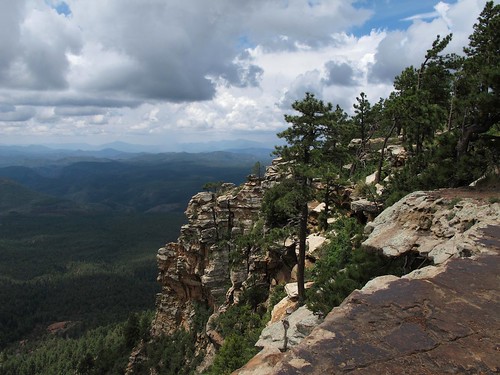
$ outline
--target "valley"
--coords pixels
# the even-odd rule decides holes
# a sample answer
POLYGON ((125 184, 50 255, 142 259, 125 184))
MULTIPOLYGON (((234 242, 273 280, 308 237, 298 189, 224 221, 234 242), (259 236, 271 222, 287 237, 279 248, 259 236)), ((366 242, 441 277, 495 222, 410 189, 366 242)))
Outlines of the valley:
MULTIPOLYGON (((22 362, 36 361, 36 356, 30 355, 28 361, 21 353, 30 353, 36 347, 37 352, 53 351, 54 340, 69 339, 77 347, 94 347, 96 351, 104 350, 106 338, 115 334, 118 345, 106 357, 104 362, 119 363, 118 357, 126 358, 129 352, 123 331, 124 326, 130 317, 141 316, 150 324, 155 303, 155 295, 161 290, 157 282, 156 250, 163 245, 176 239, 180 228, 186 221, 183 211, 190 197, 207 182, 223 180, 241 183, 256 161, 253 156, 224 153, 192 154, 173 154, 138 154, 126 160, 82 160, 72 163, 67 160, 47 160, 43 164, 3 166, 0 170, 0 348, 3 357, 4 371, 20 372, 22 362)), ((85 353, 68 353, 78 361, 85 357, 85 353)), ((45 360, 40 360, 45 370, 51 369, 45 360)))

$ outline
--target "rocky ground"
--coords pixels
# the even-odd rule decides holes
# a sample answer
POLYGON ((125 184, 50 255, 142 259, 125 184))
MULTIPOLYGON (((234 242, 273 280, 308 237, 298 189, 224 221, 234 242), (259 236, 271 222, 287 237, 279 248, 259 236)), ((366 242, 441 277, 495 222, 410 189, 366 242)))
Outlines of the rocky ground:
MULTIPOLYGON (((298 308, 293 289, 294 281, 295 242, 291 239, 282 244, 279 252, 264 252, 253 245, 241 259, 230 259, 229 254, 234 254, 233 237, 248 233, 258 218, 264 191, 281 179, 279 160, 275 160, 263 179, 251 178, 240 187, 225 183, 217 193, 207 192, 199 193, 191 199, 186 212, 189 223, 182 227, 178 242, 168 244, 158 252, 159 280, 163 290, 157 297, 157 309, 151 332, 155 336, 171 333, 180 327, 190 328, 195 312, 195 303, 208 304, 214 311, 209 323, 240 297, 249 281, 260 283, 268 288, 285 282, 288 296, 275 306, 270 323, 263 331, 257 344, 262 351, 234 374, 332 374, 349 373, 372 374, 435 374, 450 373, 491 374, 500 372, 499 338, 500 320, 499 263, 500 243, 500 194, 497 186, 415 192, 379 214, 380 206, 362 197, 348 196, 352 215, 361 215, 369 221, 365 229, 367 237, 363 244, 365 249, 393 257, 424 260, 421 265, 433 263, 402 277, 384 276, 372 280, 362 290, 353 292, 340 306, 332 310, 323 322, 305 307, 298 308)), ((199 336, 196 350, 206 358, 197 370, 202 371, 209 366, 217 349, 222 345, 223 338, 207 324, 207 333, 199 336)), ((312 232, 308 239, 308 259, 316 259, 316 251, 327 238, 312 232)), ((322 205, 318 202, 310 207, 311 218, 316 220, 322 205)), ((130 373, 142 354, 140 349, 131 356, 130 373)))
POLYGON ((387 256, 400 256, 404 252, 415 251, 434 260, 435 265, 422 268, 400 278, 393 276, 382 276, 371 281, 360 291, 355 291, 300 343, 284 354, 277 349, 267 348, 236 373, 241 374, 442 374, 450 373, 493 374, 500 372, 499 338, 500 312, 500 214, 499 193, 495 191, 448 190, 413 193, 377 217, 366 229, 371 234, 364 244, 367 249, 384 252, 387 256))

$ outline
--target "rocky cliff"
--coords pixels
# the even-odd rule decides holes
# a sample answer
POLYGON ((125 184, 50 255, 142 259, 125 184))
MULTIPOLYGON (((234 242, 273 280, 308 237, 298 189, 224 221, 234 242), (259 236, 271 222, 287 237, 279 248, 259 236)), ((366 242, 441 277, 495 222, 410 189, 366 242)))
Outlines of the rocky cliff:
MULTIPOLYGON (((371 220, 365 227, 366 240, 362 243, 366 251, 378 252, 388 257, 422 261, 421 265, 407 267, 416 270, 402 277, 384 276, 372 280, 362 289, 354 292, 323 321, 303 307, 298 309, 292 283, 285 286, 288 296, 275 306, 271 319, 256 345, 263 350, 235 374, 368 373, 441 373, 446 372, 495 373, 500 367, 496 358, 499 323, 498 314, 500 295, 498 289, 500 217, 500 194, 494 191, 464 189, 413 193, 379 214, 380 206, 370 201, 357 198, 351 204, 350 215, 371 220)), ((205 360, 197 367, 200 372, 207 368, 225 339, 210 324, 231 305, 238 302, 248 288, 258 286, 267 292, 275 285, 294 281, 296 258, 295 242, 291 238, 270 248, 264 249, 251 243, 243 245, 237 243, 241 236, 251 232, 259 218, 264 192, 282 178, 277 159, 262 178, 251 177, 241 187, 223 183, 216 191, 199 193, 192 198, 186 211, 188 223, 182 227, 178 241, 159 249, 157 257, 162 292, 158 294, 156 315, 152 327, 153 338, 171 334, 179 328, 191 330, 196 320, 199 304, 208 307, 212 314, 204 330, 197 335, 196 355, 205 360)), ((328 239, 314 231, 322 204, 310 204, 310 235, 308 239, 308 259, 314 261, 320 253, 317 249, 328 239)), ((144 358, 140 346, 132 355, 128 373, 134 373, 134 363, 144 358)), ((349 188, 343 194, 349 202, 352 198, 349 188)))
MULTIPOLYGON (((191 330, 197 303, 210 308, 214 316, 237 300, 248 284, 260 284, 268 291, 270 284, 289 280, 293 261, 284 264, 280 254, 265 252, 256 247, 249 246, 243 253, 236 251, 233 239, 249 232, 257 220, 265 189, 274 185, 279 178, 278 167, 279 161, 275 161, 267 170, 264 178, 249 176, 248 181, 242 185, 223 184, 213 192, 201 192, 192 197, 185 212, 189 222, 182 228, 177 242, 168 244, 157 252, 157 260, 159 271, 158 280, 163 290, 157 295, 156 312, 151 331, 153 336, 169 335, 179 328, 191 330)), ((209 331, 199 337, 198 349, 203 351, 202 355, 213 353, 215 348, 221 345, 222 339, 218 333, 209 331)), ((208 357, 206 363, 211 362, 208 357)))
POLYGON ((499 283, 500 267, 500 193, 463 189, 413 193, 382 213, 365 228, 370 234, 364 245, 367 250, 382 252, 390 257, 403 256, 413 251, 434 260, 434 265, 419 269, 402 277, 384 276, 374 279, 362 289, 354 292, 299 344, 286 353, 271 349, 261 352, 236 374, 381 374, 441 374, 448 373, 493 374, 500 372, 500 358, 498 354, 500 297, 499 283))

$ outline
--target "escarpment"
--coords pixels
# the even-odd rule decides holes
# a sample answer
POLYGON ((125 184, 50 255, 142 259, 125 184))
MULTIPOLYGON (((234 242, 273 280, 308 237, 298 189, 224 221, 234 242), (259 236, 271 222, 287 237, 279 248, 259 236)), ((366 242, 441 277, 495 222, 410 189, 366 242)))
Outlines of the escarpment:
POLYGON ((384 253, 390 257, 404 257, 415 252, 434 261, 432 265, 418 269, 402 277, 388 275, 373 279, 360 290, 355 291, 339 306, 334 308, 320 325, 299 344, 285 353, 273 351, 261 352, 236 374, 381 374, 442 374, 449 373, 494 374, 500 372, 500 359, 498 355, 500 296, 499 284, 500 266, 500 214, 499 193, 495 191, 486 192, 467 189, 449 189, 436 191, 412 193, 385 211, 366 227, 366 231, 371 233, 364 243, 366 250, 384 253))
MULTIPOLYGON (((207 191, 198 193, 190 200, 186 212, 188 223, 181 228, 180 235, 176 243, 169 243, 158 251, 157 258, 159 270, 158 280, 163 288, 157 297, 156 312, 152 327, 153 336, 168 335, 180 328, 189 331, 192 326, 196 304, 203 304, 216 314, 218 310, 236 301, 249 283, 260 285, 268 291, 270 283, 289 278, 294 259, 288 265, 284 265, 279 255, 263 251, 249 243, 243 252, 235 250, 234 239, 249 233, 257 220, 265 189, 275 184, 279 177, 277 165, 280 161, 275 161, 268 169, 264 177, 249 176, 248 181, 242 185, 223 184, 214 192, 207 191)), ((221 344, 216 333, 210 332, 202 338, 201 347, 221 344)))
MULTIPOLYGON (((434 374, 450 372, 496 373, 500 368, 495 344, 498 340, 500 300, 498 285, 500 244, 500 194, 494 190, 450 189, 412 193, 379 214, 380 205, 353 195, 354 187, 344 187, 339 195, 351 204, 347 216, 371 220, 366 224, 362 247, 367 253, 378 253, 402 263, 404 277, 387 275, 374 278, 363 287, 351 293, 343 302, 324 317, 315 315, 304 306, 299 308, 294 293, 296 246, 293 235, 260 247, 257 238, 251 236, 256 226, 262 225, 262 205, 265 191, 283 179, 283 170, 276 159, 263 178, 251 177, 243 185, 223 184, 213 192, 207 191, 196 194, 190 201, 186 211, 188 223, 182 227, 177 242, 168 244, 158 251, 157 258, 162 291, 157 295, 156 312, 151 331, 153 337, 169 336, 180 329, 196 334, 194 352, 196 373, 203 373, 213 362, 215 355, 227 339, 214 322, 234 305, 248 297, 248 292, 264 291, 253 295, 256 311, 265 306, 273 312, 256 345, 261 351, 235 374, 404 373, 434 374), (269 293, 274 287, 285 284, 286 297, 270 303, 269 293), (199 305, 210 311, 200 325, 199 305)), ((318 218, 325 205, 311 202, 309 206, 309 229, 307 259, 312 262, 322 256, 321 247, 337 235, 332 230, 319 233, 318 218)), ((147 360, 147 353, 139 347, 131 358, 127 373, 134 374, 134 365, 147 360)), ((336 216, 327 218, 332 223, 341 218, 336 216)), ((257 235, 266 235, 266 229, 261 228, 257 235)))

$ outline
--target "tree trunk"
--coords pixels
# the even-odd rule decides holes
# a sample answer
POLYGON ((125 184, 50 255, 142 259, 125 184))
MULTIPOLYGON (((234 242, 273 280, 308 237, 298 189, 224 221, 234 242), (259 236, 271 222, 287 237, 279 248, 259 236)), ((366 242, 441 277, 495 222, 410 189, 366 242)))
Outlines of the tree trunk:
POLYGON ((298 303, 301 307, 305 302, 305 265, 306 243, 307 228, 308 210, 307 202, 302 205, 300 222, 299 235, 299 243, 298 266, 297 274, 298 296, 298 303))
POLYGON ((376 176, 375 175, 376 179, 375 182, 378 183, 380 182, 382 169, 384 157, 385 150, 388 140, 392 134, 396 126, 396 122, 394 122, 389 132, 386 136, 382 147, 378 166, 378 170, 376 176))
POLYGON ((331 185, 330 180, 327 179, 327 183, 325 189, 325 197, 324 201, 325 205, 323 212, 324 213, 323 218, 324 222, 319 224, 321 227, 325 232, 328 228, 328 219, 330 208, 330 207, 331 185))
POLYGON ((481 123, 477 123, 473 125, 468 127, 464 127, 460 138, 458 142, 456 147, 457 155, 457 159, 467 153, 470 141, 476 138, 480 134, 488 131, 493 124, 498 121, 500 116, 491 116, 485 121, 481 123))

